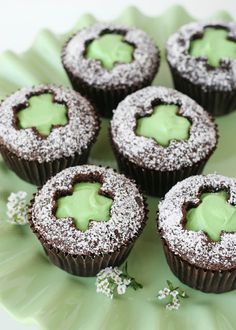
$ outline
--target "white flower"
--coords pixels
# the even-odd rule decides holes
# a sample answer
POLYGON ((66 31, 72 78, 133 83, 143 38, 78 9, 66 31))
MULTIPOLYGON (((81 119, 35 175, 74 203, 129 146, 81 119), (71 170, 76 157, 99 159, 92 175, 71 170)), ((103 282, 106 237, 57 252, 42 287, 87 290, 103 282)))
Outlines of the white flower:
POLYGON ((166 298, 166 295, 163 290, 160 290, 158 293, 158 299, 161 300, 166 298))
POLYGON ((25 199, 27 195, 27 193, 23 191, 19 191, 17 194, 20 200, 25 199))
POLYGON ((27 195, 27 193, 23 191, 20 191, 16 193, 11 193, 8 198, 7 206, 7 210, 8 222, 12 223, 13 224, 18 224, 23 225, 27 223, 28 223, 28 207, 26 199, 27 195))
POLYGON ((173 305, 170 303, 169 302, 166 306, 167 311, 168 310, 172 310, 173 309, 173 305))
POLYGON ((96 284, 96 288, 97 286, 96 290, 99 294, 100 291, 102 293, 108 297, 112 299, 113 297, 113 295, 109 287, 110 284, 107 278, 106 278, 101 279, 103 280, 97 279, 96 284))
POLYGON ((172 304, 172 308, 176 310, 178 310, 180 307, 180 303, 179 302, 175 302, 172 304))
POLYGON ((118 285, 117 288, 117 293, 120 295, 125 294, 127 288, 125 284, 120 284, 122 285, 118 285))
POLYGON ((113 267, 108 267, 104 269, 103 269, 97 274, 96 285, 96 291, 102 293, 108 297, 112 299, 115 292, 116 293, 120 295, 125 294, 126 290, 130 286, 136 289, 142 286, 135 281, 134 278, 130 278, 130 277, 127 272, 127 265, 125 265, 124 271, 122 271, 117 267, 111 268, 113 267), (135 287, 133 286, 136 285, 135 287))
POLYGON ((115 282, 118 286, 123 284, 123 280, 118 276, 118 277, 113 278, 115 282))
POLYGON ((179 294, 180 293, 176 290, 172 291, 171 290, 170 295, 173 297, 177 297, 179 294))
POLYGON ((180 299, 183 298, 188 298, 188 297, 184 291, 178 287, 174 289, 174 285, 169 281, 167 281, 168 287, 169 288, 163 288, 165 289, 159 291, 157 296, 159 300, 165 299, 165 298, 169 297, 169 301, 166 305, 166 309, 169 310, 178 310, 180 307, 180 299))
POLYGON ((168 296, 170 293, 170 289, 168 288, 164 288, 163 291, 166 296, 168 296))
POLYGON ((123 282, 127 287, 131 282, 131 280, 126 278, 123 280, 123 282))
POLYGON ((180 307, 180 303, 169 303, 166 305, 166 309, 169 310, 178 310, 180 307))

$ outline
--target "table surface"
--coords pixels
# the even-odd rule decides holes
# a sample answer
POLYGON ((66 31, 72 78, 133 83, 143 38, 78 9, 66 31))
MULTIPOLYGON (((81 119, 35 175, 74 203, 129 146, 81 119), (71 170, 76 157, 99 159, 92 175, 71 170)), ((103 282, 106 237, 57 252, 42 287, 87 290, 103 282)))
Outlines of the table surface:
MULTIPOLYGON (((124 8, 130 5, 134 5, 147 15, 156 15, 160 14, 169 7, 177 3, 183 5, 193 16, 203 19, 218 10, 225 10, 232 14, 236 12, 236 0, 212 0, 207 2, 207 9, 205 0, 167 0, 163 1, 149 0, 135 0, 131 1, 127 0, 112 1, 108 0, 91 0, 87 1, 69 0, 9 0, 1 7, 0 14, 0 52, 10 49, 17 52, 21 52, 29 47, 38 31, 43 28, 47 28, 59 33, 63 33, 70 29, 82 14, 90 13, 102 20, 108 20, 114 18, 120 14, 124 8)), ((0 307, 0 328, 10 330, 34 330, 38 328, 32 324, 22 324, 17 321, 6 311, 0 307)))

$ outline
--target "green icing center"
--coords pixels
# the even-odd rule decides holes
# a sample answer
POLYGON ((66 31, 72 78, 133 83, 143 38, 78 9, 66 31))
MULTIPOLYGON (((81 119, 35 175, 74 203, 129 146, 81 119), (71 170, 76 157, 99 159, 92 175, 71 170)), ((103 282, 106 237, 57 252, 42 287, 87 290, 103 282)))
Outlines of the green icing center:
POLYGON ((74 219, 74 222, 77 228, 82 231, 86 231, 88 228, 90 220, 97 221, 108 221, 110 218, 110 211, 112 203, 112 199, 99 194, 99 190, 101 187, 101 183, 82 182, 74 185, 72 195, 62 197, 58 199, 57 204, 56 217, 61 218, 70 217, 74 219))
POLYGON ((214 241, 220 241, 220 236, 222 231, 229 232, 236 232, 236 206, 231 205, 227 202, 228 194, 224 191, 214 193, 206 193, 202 194, 200 198, 201 202, 197 207, 192 208, 187 211, 186 218, 187 222, 186 225, 186 229, 194 231, 198 231, 202 230, 214 241))
POLYGON ((136 135, 143 136, 155 139, 157 143, 167 148, 171 140, 184 140, 188 139, 189 134, 189 130, 191 125, 188 119, 181 116, 177 114, 178 108, 176 105, 159 105, 154 108, 153 113, 149 116, 144 117, 137 119, 136 135))
POLYGON ((54 125, 65 125, 68 123, 67 114, 67 109, 65 105, 53 102, 53 96, 50 94, 40 94, 42 95, 33 96, 29 98, 29 105, 28 107, 17 112, 18 126, 20 128, 35 128, 40 135, 47 136, 50 134, 51 130, 54 125))
POLYGON ((86 56, 87 59, 95 59, 101 61, 102 66, 110 71, 112 69, 115 63, 132 63, 133 57, 134 47, 123 40, 123 35, 112 33, 107 33, 92 41, 90 43, 87 47, 86 56))
POLYGON ((220 59, 236 59, 236 42, 228 39, 228 30, 221 28, 222 29, 210 28, 211 27, 204 29, 204 35, 191 41, 190 48, 190 55, 197 57, 206 57, 208 64, 214 67, 220 67, 220 59))

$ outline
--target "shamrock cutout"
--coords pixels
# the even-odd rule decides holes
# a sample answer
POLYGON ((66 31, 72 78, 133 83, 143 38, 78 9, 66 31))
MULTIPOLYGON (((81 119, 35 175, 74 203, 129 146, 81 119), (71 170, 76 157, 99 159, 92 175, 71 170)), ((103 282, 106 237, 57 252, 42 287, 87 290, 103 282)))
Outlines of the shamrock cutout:
POLYGON ((73 218, 76 226, 79 230, 84 231, 88 230, 89 220, 98 221, 108 221, 110 218, 110 210, 112 203, 112 199, 99 194, 99 190, 101 187, 101 183, 82 182, 74 185, 73 191, 72 195, 62 197, 58 199, 57 203, 56 218, 62 218, 69 217, 73 218))
POLYGON ((68 121, 67 116, 67 109, 65 105, 54 102, 52 94, 45 94, 29 97, 29 106, 17 112, 18 126, 23 129, 28 128, 35 128, 41 136, 47 136, 50 134, 51 130, 54 125, 66 125, 68 121))
POLYGON ((221 28, 222 29, 216 28, 206 28, 204 32, 203 36, 195 39, 191 42, 190 50, 190 54, 195 57, 206 57, 208 64, 215 68, 220 66, 220 59, 236 59, 236 42, 228 39, 228 30, 221 28))
POLYGON ((186 218, 187 222, 186 225, 186 229, 194 231, 204 231, 212 240, 216 241, 220 241, 220 236, 222 231, 229 232, 236 232, 236 207, 228 203, 227 198, 229 197, 225 191, 219 191, 221 192, 210 193, 206 193, 202 194, 200 200, 201 200, 200 204, 196 207, 192 208, 187 211, 186 218))
POLYGON ((88 45, 87 49, 86 58, 89 59, 93 59, 100 60, 103 67, 111 71, 115 63, 128 63, 132 62, 133 56, 134 47, 123 40, 123 35, 111 33, 107 33, 94 40, 88 45))
POLYGON ((137 122, 136 134, 142 136, 153 138, 155 139, 157 143, 167 148, 171 140, 183 140, 188 139, 188 134, 190 126, 191 125, 188 119, 181 116, 177 114, 178 108, 176 105, 159 105, 154 108, 153 113, 149 116, 143 117, 138 119, 137 122))

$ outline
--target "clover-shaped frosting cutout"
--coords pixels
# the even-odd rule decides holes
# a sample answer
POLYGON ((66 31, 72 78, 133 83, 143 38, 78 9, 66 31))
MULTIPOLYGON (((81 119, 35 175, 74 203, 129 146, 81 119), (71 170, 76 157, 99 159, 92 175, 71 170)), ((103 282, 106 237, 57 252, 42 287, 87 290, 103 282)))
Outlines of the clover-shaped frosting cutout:
POLYGON ((34 128, 40 135, 46 137, 50 134, 53 127, 56 126, 63 126, 68 123, 67 112, 67 107, 63 104, 58 103, 53 100, 53 95, 49 93, 43 93, 45 94, 36 95, 29 98, 28 102, 28 106, 20 110, 16 114, 18 127, 22 129, 30 128, 34 128))
POLYGON ((154 107, 153 114, 143 117, 142 117, 137 120, 136 133, 138 136, 142 136, 150 138, 153 138, 156 142, 166 148, 172 140, 187 140, 189 136, 189 130, 191 125, 190 121, 186 118, 178 114, 179 109, 177 105, 171 104, 162 104, 154 107))
POLYGON ((196 231, 202 231, 206 233, 211 240, 216 241, 220 241, 221 231, 228 232, 236 232, 236 207, 228 203, 228 196, 227 192, 223 191, 217 191, 219 192, 207 193, 203 193, 200 197, 200 203, 199 205, 188 210, 186 214, 186 223, 185 228, 189 230, 196 231))
POLYGON ((106 33, 93 40, 87 45, 86 54, 86 59, 91 59, 100 60, 101 64, 105 69, 109 70, 113 69, 114 65, 117 63, 132 63, 133 57, 134 47, 130 44, 124 40, 124 36, 120 34, 114 33, 106 33))
POLYGON ((221 28, 213 28, 209 27, 204 29, 204 32, 202 36, 195 38, 191 41, 190 48, 190 55, 196 57, 202 57, 207 58, 207 63, 212 67, 216 68, 220 66, 220 61, 223 59, 227 60, 228 59, 236 59, 236 41, 230 40, 228 36, 229 32, 227 29, 221 28))
POLYGON ((110 218, 110 212, 113 200, 110 198, 102 195, 99 191, 102 185, 97 182, 81 182, 74 185, 72 194, 58 198, 57 203, 57 208, 55 214, 57 218, 65 218, 69 217, 73 219, 75 225, 79 230, 84 231, 88 230, 89 225, 89 221, 108 221, 110 218))

